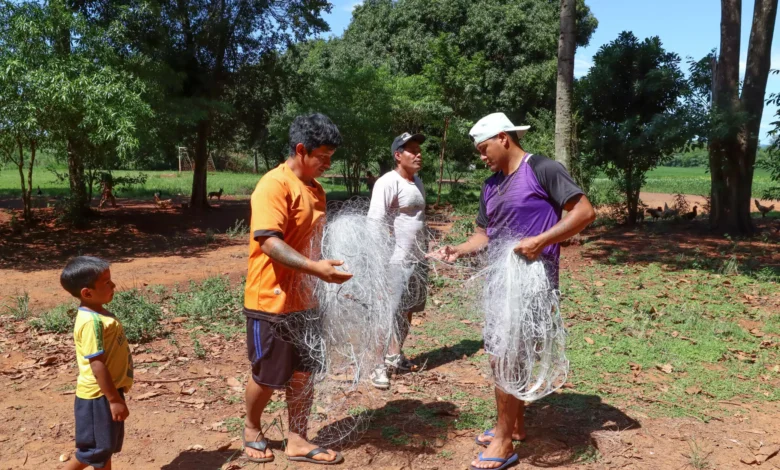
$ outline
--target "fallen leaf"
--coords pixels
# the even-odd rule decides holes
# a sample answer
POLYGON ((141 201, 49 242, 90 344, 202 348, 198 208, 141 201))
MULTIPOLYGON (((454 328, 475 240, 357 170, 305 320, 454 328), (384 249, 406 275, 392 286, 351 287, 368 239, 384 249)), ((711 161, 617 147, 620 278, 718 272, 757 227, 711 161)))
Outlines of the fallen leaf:
POLYGON ((418 318, 414 318, 413 320, 412 318, 411 325, 414 326, 420 326, 423 324, 423 320, 418 318))
POLYGON ((595 343, 594 340, 589 337, 585 337, 585 342, 591 345, 593 345, 595 343))
POLYGON ((133 357, 133 363, 136 364, 152 363, 157 362, 164 362, 169 359, 164 355, 158 354, 141 354, 133 357))
POLYGON ((611 321, 617 323, 623 323, 623 319, 618 317, 614 318, 612 318, 611 321))
POLYGON ((679 336, 679 332, 677 331, 673 331, 671 335, 672 337, 677 338, 679 336))
POLYGON ((670 364, 665 364, 661 365, 656 365, 657 368, 662 371, 668 374, 671 374, 673 371, 674 370, 672 365, 670 364))
POLYGON ((597 287, 601 287, 605 286, 605 283, 600 281, 597 281, 593 284, 597 287))
POLYGON ((696 395, 700 393, 701 392, 701 388, 697 386, 692 386, 687 388, 686 387, 685 392, 689 395, 696 395))
POLYGON ((413 390, 402 384, 399 384, 397 388, 396 387, 396 392, 402 394, 410 394, 415 393, 414 390, 413 390))
POLYGON ((765 336, 765 333, 764 333, 760 330, 756 328, 753 329, 749 332, 754 336, 759 338, 765 336))
POLYGON ((173 319, 172 318, 171 323, 176 324, 178 324, 186 322, 189 319, 186 317, 177 317, 173 319))
POLYGON ((134 398, 138 401, 142 401, 145 400, 161 395, 161 393, 157 391, 151 391, 134 398))
POLYGON ((43 390, 50 386, 51 384, 51 382, 47 382, 47 383, 40 387, 39 390, 43 390))
POLYGON ((471 325, 473 322, 469 320, 468 320, 465 319, 460 321, 461 323, 467 325, 471 325))

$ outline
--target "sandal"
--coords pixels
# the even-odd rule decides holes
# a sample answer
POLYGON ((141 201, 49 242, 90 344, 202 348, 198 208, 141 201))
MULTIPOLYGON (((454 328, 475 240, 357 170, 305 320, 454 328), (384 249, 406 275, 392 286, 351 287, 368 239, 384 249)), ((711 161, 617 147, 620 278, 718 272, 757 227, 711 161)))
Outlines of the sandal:
POLYGON ((518 454, 513 454, 508 458, 504 459, 500 458, 484 458, 481 452, 478 455, 478 460, 481 462, 500 462, 501 466, 494 468, 486 469, 482 469, 469 465, 470 470, 503 470, 512 466, 516 464, 519 460, 518 454))
POLYGON ((293 461, 300 462, 304 462, 323 465, 334 465, 343 462, 343 457, 341 453, 337 453, 337 454, 334 460, 330 461, 317 460, 313 458, 314 456, 325 453, 329 453, 325 448, 317 447, 305 456, 293 457, 288 457, 288 460, 293 461))
MULTIPOLYGON (((247 441, 245 438, 245 434, 246 428, 244 428, 242 432, 242 438, 244 450, 248 448, 261 452, 265 452, 268 448, 268 442, 266 438, 264 438, 259 441, 247 441)), ((251 457, 247 454, 246 456, 249 461, 255 463, 267 463, 271 462, 276 458, 272 455, 271 457, 255 458, 251 457)), ((263 433, 259 432, 255 438, 255 439, 263 433)))
MULTIPOLYGON (((488 447, 492 441, 483 441, 478 438, 484 436, 495 438, 495 433, 488 429, 483 433, 475 437, 475 443, 480 446, 484 447, 488 447)), ((513 439, 513 442, 521 442, 525 440, 525 435, 522 439, 518 440, 513 439)))

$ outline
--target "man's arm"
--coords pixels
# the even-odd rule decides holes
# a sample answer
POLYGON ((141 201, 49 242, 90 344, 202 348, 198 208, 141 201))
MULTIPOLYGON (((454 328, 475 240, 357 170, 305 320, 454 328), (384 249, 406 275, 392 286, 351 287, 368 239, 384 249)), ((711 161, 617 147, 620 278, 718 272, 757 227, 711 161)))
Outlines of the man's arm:
POLYGON ((525 238, 515 247, 515 252, 525 257, 530 260, 535 260, 542 252, 545 247, 553 244, 562 242, 578 234, 597 218, 595 211, 591 204, 585 195, 580 194, 567 201, 563 209, 569 212, 564 218, 551 228, 538 236, 525 238))
POLYGON ((111 413, 113 421, 124 421, 129 415, 129 411, 125 403, 114 384, 111 376, 105 364, 105 353, 90 359, 90 367, 97 381, 101 391, 106 397, 109 403, 111 413))
POLYGON ((466 242, 455 246, 445 246, 428 254, 426 257, 445 261, 449 262, 453 262, 460 258, 472 255, 484 249, 487 245, 489 240, 487 235, 485 229, 481 227, 477 227, 475 231, 466 242))
POLYGON ((330 260, 323 260, 316 262, 304 256, 290 246, 278 237, 258 237, 258 241, 264 253, 275 262, 279 263, 288 268, 306 274, 315 276, 326 282, 340 284, 350 279, 352 274, 345 272, 336 270, 335 267, 343 265, 344 261, 330 260))

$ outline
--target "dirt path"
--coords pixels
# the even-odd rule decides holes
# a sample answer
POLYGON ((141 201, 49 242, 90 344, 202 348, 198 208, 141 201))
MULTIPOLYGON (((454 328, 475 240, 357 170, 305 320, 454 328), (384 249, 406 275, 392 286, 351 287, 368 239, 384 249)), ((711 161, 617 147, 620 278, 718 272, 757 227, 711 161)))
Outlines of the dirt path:
MULTIPOLYGON (((640 192, 640 198, 643 203, 652 208, 659 207, 663 207, 665 203, 670 207, 672 207, 674 202, 674 195, 662 193, 640 192)), ((685 195, 687 201, 691 207, 698 206, 700 210, 706 204, 706 200, 704 197, 697 195, 685 195)), ((780 210, 780 205, 775 201, 757 199, 762 206, 768 207, 774 205, 776 210, 780 210)), ((758 212, 758 210, 754 203, 751 200, 751 212, 758 212)))
MULTIPOLYGON (((198 281, 214 275, 227 275, 234 279, 245 275, 248 251, 247 246, 241 245, 221 247, 201 253, 195 257, 176 256, 136 258, 126 262, 112 263, 112 277, 120 290, 158 284, 168 286, 179 284, 186 284, 190 281, 198 281)), ((70 296, 59 285, 59 276, 62 270, 61 265, 52 269, 24 272, 11 269, 0 269, 0 277, 3 281, 0 285, 0 306, 13 297, 25 291, 30 295, 30 305, 34 311, 46 309, 71 300, 70 296)))

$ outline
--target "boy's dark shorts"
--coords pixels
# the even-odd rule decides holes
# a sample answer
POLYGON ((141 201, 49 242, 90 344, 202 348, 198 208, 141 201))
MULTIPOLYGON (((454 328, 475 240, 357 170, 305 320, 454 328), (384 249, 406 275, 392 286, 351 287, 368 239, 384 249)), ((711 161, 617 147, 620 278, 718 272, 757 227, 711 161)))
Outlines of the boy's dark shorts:
MULTIPOLYGON (((108 399, 104 396, 96 399, 84 399, 76 397, 74 406, 75 420, 76 447, 75 458, 80 462, 86 465, 90 465, 95 468, 103 468, 113 455, 121 451, 124 438, 124 421, 113 421, 108 399)), ((124 400, 124 393, 120 389, 120 394, 124 400)))
POLYGON ((253 379, 257 384, 277 389, 285 388, 294 372, 312 372, 314 368, 311 359, 303 354, 294 338, 303 338, 306 319, 308 312, 300 312, 287 315, 280 321, 272 321, 264 319, 247 318, 246 328, 248 357, 251 363, 253 379))

